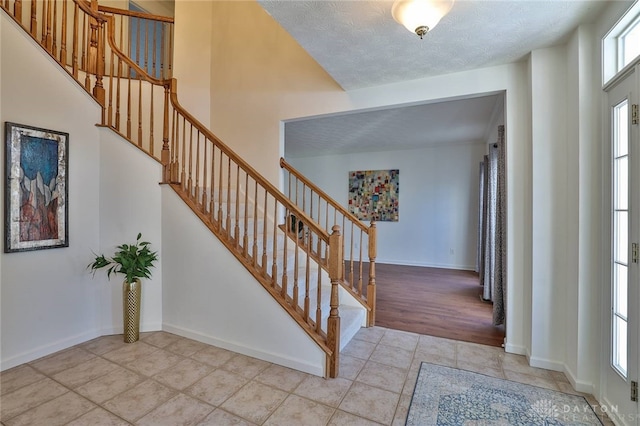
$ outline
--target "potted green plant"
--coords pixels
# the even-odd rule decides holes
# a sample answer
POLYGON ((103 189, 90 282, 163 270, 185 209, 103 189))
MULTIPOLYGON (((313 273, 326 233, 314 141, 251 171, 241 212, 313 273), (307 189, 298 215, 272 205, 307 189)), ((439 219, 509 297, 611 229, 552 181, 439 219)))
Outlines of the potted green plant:
POLYGON ((93 262, 88 265, 94 276, 96 270, 107 267, 107 276, 110 280, 111 274, 121 274, 125 276, 123 284, 123 306, 124 340, 127 344, 139 340, 139 332, 141 297, 141 278, 150 278, 151 274, 150 270, 157 260, 157 252, 151 250, 149 242, 141 240, 143 235, 139 232, 135 244, 122 244, 118 246, 115 254, 111 257, 96 254, 93 262))

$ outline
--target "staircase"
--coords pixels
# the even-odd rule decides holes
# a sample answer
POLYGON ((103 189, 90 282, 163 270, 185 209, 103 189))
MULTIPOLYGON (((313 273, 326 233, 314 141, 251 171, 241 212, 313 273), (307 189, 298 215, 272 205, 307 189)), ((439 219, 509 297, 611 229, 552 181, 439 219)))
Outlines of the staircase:
POLYGON ((283 160, 281 164, 289 179, 286 195, 260 175, 179 104, 176 79, 171 79, 173 35, 173 19, 99 6, 97 1, 1 0, 0 7, 42 46, 102 107, 101 125, 109 128, 158 161, 163 167, 163 183, 170 186, 194 213, 319 347, 326 356, 325 376, 338 376, 339 352, 361 327, 374 325, 375 299, 375 224, 365 226, 283 160), (138 45, 131 44, 129 31, 135 31, 138 45), (369 276, 364 278, 362 264, 369 262, 369 276))

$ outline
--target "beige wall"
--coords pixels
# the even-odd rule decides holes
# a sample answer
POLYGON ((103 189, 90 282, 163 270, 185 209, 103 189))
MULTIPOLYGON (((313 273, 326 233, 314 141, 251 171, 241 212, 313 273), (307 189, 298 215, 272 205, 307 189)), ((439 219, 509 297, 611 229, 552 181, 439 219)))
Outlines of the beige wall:
POLYGON ((338 109, 345 109, 349 106, 346 94, 336 82, 254 1, 219 1, 213 2, 177 1, 176 6, 176 38, 175 75, 179 82, 179 101, 188 109, 193 105, 195 114, 204 124, 209 117, 212 131, 260 172, 273 182, 277 182, 279 175, 278 160, 281 154, 280 125, 283 119, 319 114, 338 109), (186 28, 181 28, 181 22, 189 22, 186 28), (207 100, 211 109, 207 115, 207 100))
POLYGON ((175 6, 174 73, 179 82, 178 89, 180 104, 204 125, 210 128, 211 102, 211 39, 214 2, 177 0, 175 6))

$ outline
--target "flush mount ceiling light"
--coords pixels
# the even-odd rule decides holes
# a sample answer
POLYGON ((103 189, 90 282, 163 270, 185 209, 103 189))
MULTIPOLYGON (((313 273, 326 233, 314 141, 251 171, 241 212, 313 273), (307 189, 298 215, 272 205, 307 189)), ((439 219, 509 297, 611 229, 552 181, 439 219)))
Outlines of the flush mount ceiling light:
POLYGON ((444 15, 448 13, 453 6, 454 0, 396 0, 392 7, 392 15, 396 21, 406 27, 409 31, 414 32, 422 39, 425 34, 434 28, 444 15))

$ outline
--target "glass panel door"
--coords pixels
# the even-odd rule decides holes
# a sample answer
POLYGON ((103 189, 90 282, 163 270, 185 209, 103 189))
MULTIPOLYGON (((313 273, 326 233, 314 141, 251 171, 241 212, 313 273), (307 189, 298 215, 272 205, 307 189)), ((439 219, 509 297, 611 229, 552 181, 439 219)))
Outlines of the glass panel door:
POLYGON ((628 186, 629 178, 628 168, 629 156, 629 102, 626 98, 612 109, 613 139, 613 174, 613 222, 612 243, 613 247, 612 306, 612 366, 623 378, 627 378, 628 372, 627 342, 628 338, 628 291, 629 211, 629 190, 628 186))
POLYGON ((638 425, 639 416, 638 401, 632 401, 631 394, 632 382, 637 382, 639 378, 639 319, 640 297, 638 271, 638 263, 634 263, 631 254, 631 244, 638 241, 639 203, 640 180, 638 173, 638 126, 631 123, 632 104, 637 102, 637 73, 632 73, 607 91, 609 110, 607 125, 610 137, 607 156, 610 174, 605 175, 609 184, 610 191, 608 218, 610 232, 605 235, 604 243, 609 241, 608 270, 609 298, 605 299, 607 316, 607 323, 604 330, 608 344, 608 352, 603 361, 603 397, 601 402, 609 409, 609 414, 618 425, 638 425))

